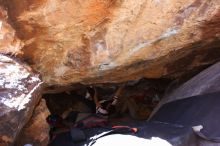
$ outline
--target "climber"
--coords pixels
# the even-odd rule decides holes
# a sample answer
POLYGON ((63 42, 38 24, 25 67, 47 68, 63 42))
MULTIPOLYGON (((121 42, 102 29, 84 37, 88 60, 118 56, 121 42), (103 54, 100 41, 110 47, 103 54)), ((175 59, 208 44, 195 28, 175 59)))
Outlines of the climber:
POLYGON ((116 104, 118 103, 119 97, 121 95, 124 88, 124 85, 123 85, 119 87, 112 98, 108 100, 100 100, 99 102, 97 90, 96 88, 91 86, 87 88, 86 99, 91 100, 93 100, 96 106, 96 114, 103 117, 107 118, 110 113, 114 112, 116 104))

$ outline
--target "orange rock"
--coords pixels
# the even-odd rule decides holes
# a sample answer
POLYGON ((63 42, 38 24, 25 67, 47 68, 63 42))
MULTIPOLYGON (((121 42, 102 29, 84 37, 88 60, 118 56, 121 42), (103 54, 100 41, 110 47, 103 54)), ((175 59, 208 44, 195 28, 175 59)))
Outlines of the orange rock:
POLYGON ((25 126, 17 140, 16 146, 23 146, 26 144, 30 144, 38 146, 47 146, 49 142, 49 126, 46 121, 47 116, 50 114, 47 108, 46 103, 44 99, 42 99, 40 103, 37 106, 34 111, 32 117, 28 123, 25 126))
POLYGON ((85 0, 81 1, 71 0, 9 0, 5 1, 11 21, 19 37, 25 44, 23 50, 24 54, 23 58, 31 64, 35 69, 41 73, 45 82, 50 85, 69 85, 73 83, 95 83, 118 82, 136 79, 142 77, 152 78, 169 77, 175 77, 198 67, 211 64, 219 60, 220 52, 220 32, 219 28, 220 8, 220 0, 171 0, 167 1, 157 0, 128 0, 124 1, 118 0, 85 0))
POLYGON ((11 54, 16 55, 20 53, 21 53, 22 43, 17 37, 15 31, 8 22, 7 17, 8 17, 7 13, 4 9, 4 8, 0 6, 0 53, 7 54, 11 54))

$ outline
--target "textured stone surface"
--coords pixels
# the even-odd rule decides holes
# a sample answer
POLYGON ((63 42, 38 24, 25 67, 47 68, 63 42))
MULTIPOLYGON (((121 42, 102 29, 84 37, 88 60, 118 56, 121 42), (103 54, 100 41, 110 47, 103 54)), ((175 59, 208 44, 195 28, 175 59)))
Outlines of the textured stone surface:
POLYGON ((5 0, 4 3, 8 8, 8 12, 19 37, 24 43, 24 59, 32 65, 35 69, 41 73, 45 82, 51 85, 68 85, 72 83, 93 83, 118 82, 135 79, 142 77, 153 78, 158 78, 166 76, 173 77, 178 76, 193 69, 204 65, 211 64, 219 60, 220 52, 220 27, 220 0, 157 0, 106 0, 5 0))
POLYGON ((167 96, 167 102, 168 102, 179 99, 186 98, 192 96, 200 95, 215 92, 220 91, 220 62, 219 62, 203 71, 182 85, 180 87, 169 94, 167 96))
POLYGON ((38 75, 33 73, 30 69, 14 60, 0 54, 0 145, 5 146, 12 145, 18 134, 23 127, 30 118, 32 114, 33 110, 35 106, 38 102, 41 96, 40 97, 41 91, 40 93, 41 81, 38 75))
MULTIPOLYGON (((7 12, 2 5, 1 7, 0 5, 0 53, 9 54, 17 55, 17 54, 21 53, 20 50, 23 44, 17 37, 15 31, 11 26, 9 23, 7 12)), ((0 2, 1 4, 1 0, 0 2)))
POLYGON ((175 89, 171 92, 166 95, 159 104, 154 110, 153 114, 164 104, 175 100, 182 99, 189 97, 195 96, 197 95, 201 95, 214 92, 220 91, 220 62, 218 62, 200 73, 180 86, 179 88, 175 89))
POLYGON ((35 109, 32 116, 30 121, 26 124, 19 137, 16 143, 16 146, 23 146, 26 144, 31 144, 34 146, 47 146, 47 145, 49 142, 49 126, 47 122, 46 121, 47 116, 50 114, 47 108, 46 103, 44 99, 42 99, 35 109))

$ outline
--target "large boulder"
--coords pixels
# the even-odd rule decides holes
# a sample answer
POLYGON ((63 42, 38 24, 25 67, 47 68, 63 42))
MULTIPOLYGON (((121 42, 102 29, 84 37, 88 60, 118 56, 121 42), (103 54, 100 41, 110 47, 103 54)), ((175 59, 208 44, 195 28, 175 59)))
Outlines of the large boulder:
POLYGON ((165 95, 162 100, 153 111, 152 115, 156 113, 160 107, 166 103, 181 99, 182 99, 194 96, 206 94, 220 91, 220 62, 219 62, 215 64, 196 75, 192 78, 178 87, 178 88, 172 90, 165 95))
POLYGON ((195 76, 193 78, 186 82, 178 88, 174 90, 170 93, 163 99, 167 101, 165 102, 170 102, 176 100, 185 98, 193 96, 206 94, 209 93, 216 92, 220 91, 220 62, 218 62, 195 76))
POLYGON ((0 145, 3 146, 13 145, 14 141, 19 133, 23 127, 25 125, 32 115, 33 110, 36 104, 38 103, 41 96, 41 91, 40 91, 42 83, 38 75, 33 73, 31 69, 15 60, 8 57, 0 54, 0 145))
POLYGON ((30 120, 25 126, 21 132, 17 140, 16 145, 17 146, 23 146, 26 144, 30 144, 34 146, 47 146, 49 142, 49 132, 50 128, 47 122, 46 121, 47 116, 50 114, 46 105, 46 103, 44 99, 42 99, 35 109, 32 116, 30 120))
POLYGON ((170 77, 177 77, 184 73, 196 68, 213 63, 220 59, 220 31, 219 27, 220 23, 220 0, 214 0, 135 0, 64 0, 5 0, 1 2, 8 10, 9 16, 18 35, 25 45, 23 49, 24 54, 23 58, 33 66, 33 68, 41 73, 45 82, 50 85, 68 85, 74 83, 94 83, 117 82, 136 79, 143 77, 151 78, 170 77))

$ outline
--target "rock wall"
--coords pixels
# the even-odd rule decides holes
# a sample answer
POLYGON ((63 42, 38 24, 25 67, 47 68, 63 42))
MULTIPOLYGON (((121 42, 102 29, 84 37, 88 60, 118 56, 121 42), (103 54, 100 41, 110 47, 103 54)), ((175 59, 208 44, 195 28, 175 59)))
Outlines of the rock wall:
POLYGON ((42 99, 38 105, 37 105, 29 122, 27 123, 17 139, 16 146, 23 146, 26 144, 30 144, 34 146, 47 146, 49 143, 49 132, 50 128, 47 122, 46 121, 47 116, 50 114, 46 105, 46 103, 44 99, 42 99))
POLYGON ((41 90, 42 84, 41 80, 38 75, 32 72, 30 68, 23 64, 17 61, 6 56, 0 55, 0 146, 6 146, 13 145, 16 138, 21 130, 28 121, 32 115, 34 108, 40 99, 41 95, 41 90))
POLYGON ((173 101, 191 97, 194 96, 207 94, 216 92, 220 91, 220 62, 217 63, 199 73, 189 80, 181 85, 177 88, 172 90, 173 91, 168 91, 168 92, 163 98, 154 110, 151 116, 152 117, 158 110, 161 106, 165 104, 173 101))
POLYGON ((151 78, 172 77, 176 77, 181 75, 196 68, 213 63, 220 59, 220 28, 220 0, 180 0, 120 0, 4 0, 4 6, 6 7, 13 26, 16 30, 17 34, 24 44, 22 58, 30 64, 33 68, 41 73, 45 82, 50 85, 69 85, 73 83, 96 83, 119 82, 136 79, 143 77, 151 78))
MULTIPOLYGON (((8 15, 7 12, 4 7, 0 5, 0 53, 15 55, 19 55, 17 54, 21 53, 21 48, 23 47, 23 43, 20 41, 16 35, 16 33, 12 26, 10 24, 8 19, 8 15)), ((1 5, 1 0, 0 3, 1 5)))

